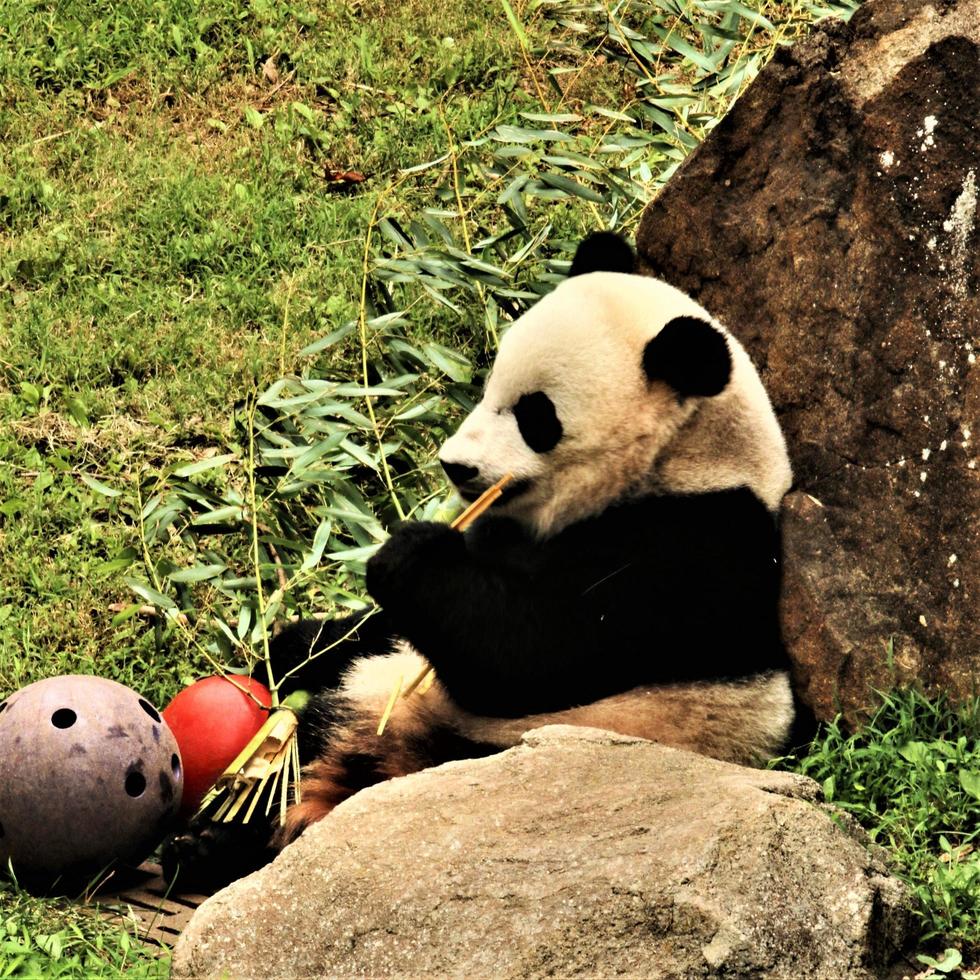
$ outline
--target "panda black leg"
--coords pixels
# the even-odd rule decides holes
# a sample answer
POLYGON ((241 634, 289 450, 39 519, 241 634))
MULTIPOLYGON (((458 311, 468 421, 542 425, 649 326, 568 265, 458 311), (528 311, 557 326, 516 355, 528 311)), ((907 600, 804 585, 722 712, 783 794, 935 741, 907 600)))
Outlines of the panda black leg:
POLYGON ((389 653, 395 638, 383 613, 376 610, 366 614, 362 613, 331 620, 306 619, 286 626, 271 642, 269 651, 274 675, 280 682, 280 695, 285 696, 297 689, 312 692, 335 689, 343 673, 355 659, 389 653))
POLYGON ((271 818, 264 814, 264 805, 259 806, 249 822, 216 823, 207 812, 195 815, 183 830, 164 841, 161 858, 164 879, 180 891, 210 893, 262 867, 309 825, 324 816, 332 807, 364 785, 386 778, 382 772, 352 782, 346 772, 347 756, 339 766, 334 762, 333 740, 341 737, 350 721, 351 709, 346 700, 329 691, 317 693, 300 716, 297 734, 301 762, 304 767, 304 802, 289 807, 284 827, 278 825, 278 806, 274 806, 271 818))
MULTIPOLYGON (((270 644, 274 676, 284 679, 280 691, 281 696, 298 689, 321 693, 301 715, 298 735, 301 762, 305 765, 320 755, 336 716, 329 690, 336 687, 342 674, 356 658, 388 653, 392 639, 383 614, 355 615, 333 620, 304 620, 286 627, 270 644)), ((272 843, 275 828, 270 820, 256 812, 248 823, 214 823, 207 814, 194 816, 184 829, 168 838, 162 847, 162 863, 165 879, 183 891, 210 892, 260 868, 274 857, 281 845, 272 843)))
POLYGON ((168 838, 162 847, 161 860, 164 880, 179 892, 209 894, 239 878, 261 868, 275 856, 277 850, 270 844, 271 828, 267 821, 255 815, 249 823, 216 823, 206 816, 196 815, 184 830, 168 838))
MULTIPOLYGON (((288 840, 276 839, 278 804, 272 807, 273 817, 266 816, 264 801, 246 824, 236 821, 226 823, 213 821, 208 812, 196 814, 181 831, 169 837, 163 844, 161 858, 164 879, 181 892, 210 893, 260 868, 270 861, 288 840)), ((306 710, 300 714, 297 735, 301 764, 305 766, 315 760, 324 749, 324 743, 335 709, 331 708, 335 699, 327 692, 313 698, 306 710)))

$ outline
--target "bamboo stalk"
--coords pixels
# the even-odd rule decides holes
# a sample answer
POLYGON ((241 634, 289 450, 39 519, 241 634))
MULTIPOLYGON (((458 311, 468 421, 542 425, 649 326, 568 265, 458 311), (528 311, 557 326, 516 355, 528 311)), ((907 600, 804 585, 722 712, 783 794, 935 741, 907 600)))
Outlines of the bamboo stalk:
POLYGON ((392 690, 378 725, 377 734, 379 736, 383 734, 386 726, 393 710, 402 688, 403 677, 399 676, 392 690))
POLYGON ((419 696, 423 696, 432 686, 436 679, 435 671, 430 669, 418 688, 418 692, 419 696))
POLYGON ((513 478, 513 473, 508 473, 492 486, 485 491, 474 501, 456 518, 451 522, 450 527, 463 532, 494 503, 502 494, 505 487, 513 478))
POLYGON ((426 663, 409 685, 402 691, 401 698, 406 698, 413 693, 432 672, 432 668, 426 663))

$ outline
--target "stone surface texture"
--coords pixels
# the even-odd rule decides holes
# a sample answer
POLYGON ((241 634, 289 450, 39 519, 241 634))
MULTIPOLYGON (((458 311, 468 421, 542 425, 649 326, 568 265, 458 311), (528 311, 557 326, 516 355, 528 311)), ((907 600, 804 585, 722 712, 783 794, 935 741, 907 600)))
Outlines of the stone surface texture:
POLYGON ((798 488, 787 500, 784 622, 801 694, 824 719, 842 706, 853 721, 874 701, 872 690, 911 680, 962 697, 976 693, 980 674, 980 324, 977 182, 980 175, 980 0, 869 0, 847 24, 827 22, 805 42, 780 52, 645 213, 637 239, 645 269, 690 292, 732 329, 755 358, 785 429, 798 488))
POLYGON ((174 950, 173 977, 493 976, 506 977, 571 976, 861 978, 881 975, 905 938, 910 922, 906 893, 860 842, 860 833, 844 832, 817 801, 817 784, 798 775, 750 770, 599 730, 561 726, 535 730, 516 748, 490 758, 449 764, 367 789, 338 807, 265 868, 218 893, 199 909, 174 950))

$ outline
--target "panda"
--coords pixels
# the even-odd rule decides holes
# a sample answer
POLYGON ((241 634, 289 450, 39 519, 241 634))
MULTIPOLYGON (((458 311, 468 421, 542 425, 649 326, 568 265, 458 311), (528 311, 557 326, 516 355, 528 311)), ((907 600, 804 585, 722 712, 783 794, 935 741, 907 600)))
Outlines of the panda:
POLYGON ((792 480, 785 442, 761 380, 741 344, 694 300, 665 282, 635 274, 632 248, 612 233, 597 233, 579 245, 568 278, 510 326, 501 343, 481 401, 439 452, 441 465, 463 499, 470 502, 508 473, 511 479, 499 500, 464 533, 433 522, 403 522, 367 564, 367 589, 381 611, 360 620, 302 621, 279 634, 271 649, 278 677, 324 651, 290 679, 316 693, 301 718, 299 738, 305 764, 300 797, 280 828, 212 824, 201 818, 166 844, 162 860, 168 877, 211 888, 259 866, 344 799, 373 783, 447 761, 484 756, 515 745, 529 728, 558 723, 600 727, 744 765, 760 765, 792 744, 796 706, 778 615, 781 549, 777 509, 792 480), (382 735, 377 726, 395 686, 406 685, 429 665, 437 678, 428 690, 397 700, 382 735))

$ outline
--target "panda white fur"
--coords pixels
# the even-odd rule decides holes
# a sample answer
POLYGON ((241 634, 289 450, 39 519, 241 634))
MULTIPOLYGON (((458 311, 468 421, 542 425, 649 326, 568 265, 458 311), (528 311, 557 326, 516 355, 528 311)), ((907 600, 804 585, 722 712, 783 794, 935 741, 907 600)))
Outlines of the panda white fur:
MULTIPOLYGON (((509 473, 513 477, 501 500, 464 535, 438 523, 401 524, 368 565, 368 590, 382 608, 341 644, 353 621, 303 622, 283 632, 273 646, 281 673, 328 645, 296 683, 320 691, 302 718, 301 741, 306 761, 301 802, 291 808, 276 841, 280 846, 366 784, 453 759, 480 756, 514 745, 525 731, 550 722, 596 726, 748 765, 760 764, 786 747, 794 718, 794 700, 778 619, 780 543, 776 514, 792 479, 784 440, 757 372, 740 344, 694 300, 664 282, 632 274, 633 252, 617 237, 600 233, 580 245, 570 277, 510 327, 500 345, 482 400, 440 452, 440 461, 466 501, 509 473), (438 678, 427 692, 398 700, 382 736, 377 723, 395 685, 409 683, 431 662, 438 678)), ((269 857, 265 828, 248 848, 236 829, 219 832, 201 821, 169 844, 163 858, 171 876, 181 864, 192 881, 211 885, 248 870, 269 857)))

